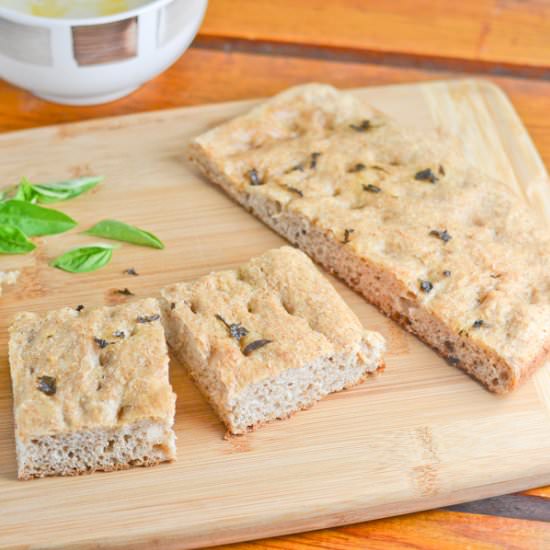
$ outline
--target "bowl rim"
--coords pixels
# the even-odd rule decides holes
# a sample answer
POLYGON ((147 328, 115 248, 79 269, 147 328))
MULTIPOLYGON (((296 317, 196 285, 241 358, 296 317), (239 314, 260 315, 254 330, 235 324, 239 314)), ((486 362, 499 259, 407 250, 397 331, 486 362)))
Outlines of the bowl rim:
POLYGON ((58 26, 89 26, 115 22, 131 18, 142 14, 149 11, 156 10, 176 0, 149 0, 148 2, 133 9, 109 15, 93 17, 73 18, 59 18, 38 16, 18 11, 8 7, 0 6, 0 18, 4 18, 19 23, 35 26, 47 27, 58 26))

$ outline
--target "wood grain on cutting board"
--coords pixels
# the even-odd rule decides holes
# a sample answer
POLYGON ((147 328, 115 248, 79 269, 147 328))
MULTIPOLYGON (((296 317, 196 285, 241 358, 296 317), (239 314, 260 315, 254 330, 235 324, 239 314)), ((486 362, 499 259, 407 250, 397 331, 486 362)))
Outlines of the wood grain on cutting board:
MULTIPOLYGON (((530 382, 508 398, 490 394, 387 319, 341 283, 331 279, 367 328, 381 331, 388 340, 387 370, 382 376, 359 387, 334 395, 287 421, 274 423, 250 435, 224 441, 224 429, 175 361, 170 375, 177 395, 178 461, 174 464, 109 474, 20 482, 15 480, 15 461, 6 340, 8 322, 18 310, 42 311, 65 305, 110 303, 112 289, 128 287, 140 297, 156 294, 160 286, 237 264, 285 242, 195 173, 184 159, 184 146, 191 137, 251 106, 249 102, 180 109, 0 135, 2 181, 16 181, 22 174, 37 182, 83 173, 105 174, 107 180, 90 194, 59 206, 81 223, 69 234, 41 238, 39 249, 27 257, 0 257, 0 270, 19 268, 23 272, 17 285, 4 291, 0 324, 0 545, 76 546, 100 543, 132 547, 191 547, 304 530, 403 513, 512 491, 550 482, 550 370, 544 367, 530 382), (70 275, 48 267, 47 261, 74 245, 98 240, 78 233, 104 217, 117 218, 152 231, 167 244, 164 252, 123 245, 107 268, 92 274, 70 275), (129 277, 121 272, 133 266, 141 276, 129 277)), ((377 107, 417 128, 437 127, 461 136, 467 154, 487 171, 510 183, 511 190, 529 201, 537 215, 550 219, 546 172, 526 132, 505 97, 491 84, 469 80, 365 89, 356 93, 377 107)))

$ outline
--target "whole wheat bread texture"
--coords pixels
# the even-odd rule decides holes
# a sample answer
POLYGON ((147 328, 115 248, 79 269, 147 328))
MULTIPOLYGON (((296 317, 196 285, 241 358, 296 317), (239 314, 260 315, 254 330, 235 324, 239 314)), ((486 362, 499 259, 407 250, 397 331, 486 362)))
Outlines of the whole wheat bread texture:
POLYGON ((17 316, 10 329, 9 355, 13 390, 18 478, 25 479, 55 475, 74 475, 101 470, 105 471, 152 465, 175 458, 175 436, 172 429, 175 410, 175 397, 168 379, 168 354, 157 301, 152 298, 119 306, 91 310, 66 308, 44 314, 22 313, 17 316))
POLYGON ((483 174, 479 167, 469 165, 453 141, 408 130, 351 95, 325 85, 314 84, 291 88, 247 113, 192 140, 188 155, 210 180, 218 184, 236 201, 342 279, 385 313, 438 351, 449 363, 466 371, 498 394, 513 389, 547 358, 550 347, 549 235, 503 184, 483 174))
POLYGON ((285 418, 299 410, 309 407, 327 394, 352 386, 383 367, 382 356, 385 346, 383 338, 377 333, 364 330, 358 319, 306 255, 290 247, 283 247, 254 258, 240 268, 212 273, 193 282, 173 285, 161 290, 163 317, 168 343, 232 434, 241 434, 271 420, 285 418))

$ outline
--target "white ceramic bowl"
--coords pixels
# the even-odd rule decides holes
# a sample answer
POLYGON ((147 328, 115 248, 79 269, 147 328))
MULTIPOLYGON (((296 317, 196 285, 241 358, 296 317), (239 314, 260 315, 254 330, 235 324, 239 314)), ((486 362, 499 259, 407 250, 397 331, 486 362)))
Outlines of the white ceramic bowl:
POLYGON ((207 7, 207 0, 153 0, 138 8, 109 16, 75 19, 51 18, 39 17, 0 7, 0 77, 45 99, 64 104, 87 105, 103 103, 125 96, 170 66, 187 48, 197 33, 207 7))

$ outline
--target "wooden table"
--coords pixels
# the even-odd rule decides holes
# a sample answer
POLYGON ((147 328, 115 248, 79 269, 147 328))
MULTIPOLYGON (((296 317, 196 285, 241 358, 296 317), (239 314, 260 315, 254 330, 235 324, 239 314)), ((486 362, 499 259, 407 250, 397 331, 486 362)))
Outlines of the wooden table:
MULTIPOLYGON (((341 87, 349 87, 439 79, 465 74, 489 78, 505 90, 528 128, 546 164, 550 165, 550 4, 545 0, 398 0, 382 2, 371 0, 211 0, 209 10, 201 31, 192 48, 169 70, 127 98, 97 107, 68 107, 51 104, 0 81, 0 131, 7 131, 64 122, 149 110, 270 95, 290 85, 310 81, 325 81, 341 87)), ((321 531, 229 546, 234 550, 270 548, 300 550, 308 548, 355 549, 364 548, 448 548, 479 547, 548 548, 550 542, 550 487, 547 487, 444 509, 321 531)))

